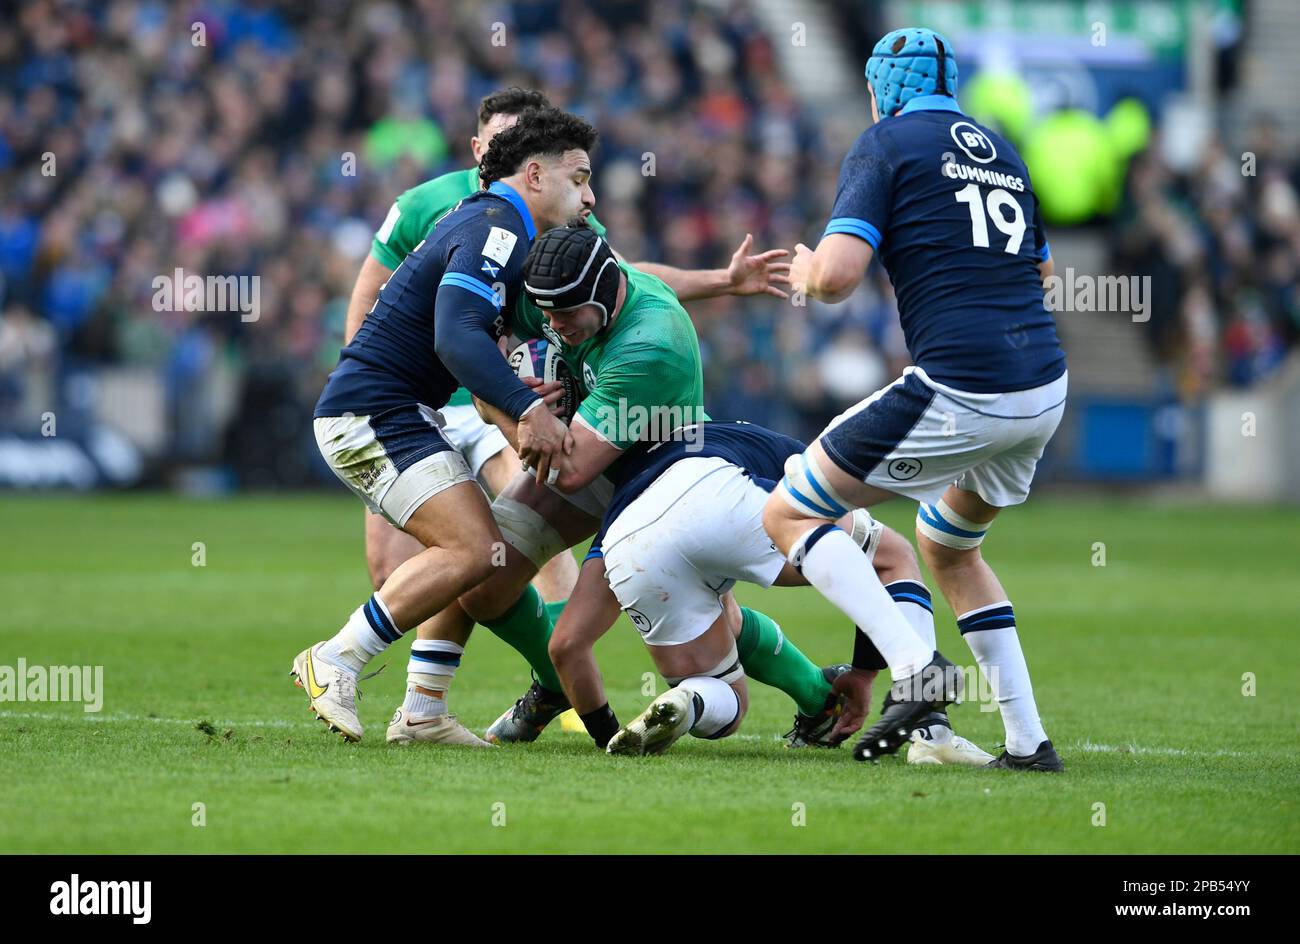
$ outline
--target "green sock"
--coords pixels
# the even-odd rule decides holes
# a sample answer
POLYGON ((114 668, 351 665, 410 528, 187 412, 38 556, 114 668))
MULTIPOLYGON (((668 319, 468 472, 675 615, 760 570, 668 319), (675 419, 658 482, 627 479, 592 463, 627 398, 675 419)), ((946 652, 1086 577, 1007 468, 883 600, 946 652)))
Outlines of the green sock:
POLYGON ((811 662, 781 631, 775 620, 757 611, 742 606, 742 629, 737 644, 739 657, 746 674, 758 681, 783 691, 795 701, 801 713, 810 716, 822 711, 827 697, 831 694, 831 685, 825 678, 820 667, 811 662))
POLYGON ((563 688, 548 655, 548 645, 554 623, 549 610, 534 587, 530 583, 525 589, 519 600, 509 610, 496 620, 485 622, 485 626, 501 639, 514 648, 528 661, 538 682, 545 688, 554 693, 562 692, 563 688))
POLYGON ((560 614, 567 603, 567 599, 543 604, 552 625, 557 623, 560 614))

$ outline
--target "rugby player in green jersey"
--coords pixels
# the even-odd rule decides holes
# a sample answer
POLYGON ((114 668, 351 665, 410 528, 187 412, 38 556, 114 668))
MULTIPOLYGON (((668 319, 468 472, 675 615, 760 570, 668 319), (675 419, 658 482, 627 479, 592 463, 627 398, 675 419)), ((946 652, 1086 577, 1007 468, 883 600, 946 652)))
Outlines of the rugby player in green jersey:
MULTIPOLYGON (((405 257, 420 243, 434 224, 464 198, 480 189, 477 165, 496 133, 513 125, 522 111, 549 104, 541 92, 509 87, 483 98, 479 107, 477 133, 469 142, 476 166, 430 179, 398 196, 376 234, 353 289, 347 313, 344 342, 348 344, 372 308, 380 290, 405 257)), ((472 473, 491 496, 495 496, 519 471, 519 461, 494 425, 484 423, 472 405, 469 393, 462 386, 440 412, 445 421, 443 434, 466 458, 472 473)), ((383 516, 367 512, 365 528, 366 557, 372 583, 376 591, 396 567, 423 549, 414 538, 389 523, 383 516)), ((547 601, 567 598, 578 573, 572 558, 558 555, 537 577, 538 589, 547 601)), ((603 227, 593 219, 593 226, 603 233, 603 227)))
MULTIPOLYGON (((436 177, 399 195, 375 236, 354 286, 347 313, 344 341, 348 343, 361 325, 386 281, 441 217, 481 186, 478 167, 495 134, 514 125, 523 110, 548 105, 546 97, 538 91, 512 87, 495 92, 480 101, 476 134, 469 142, 476 166, 436 177)), ((638 266, 664 280, 684 301, 726 294, 767 294, 783 298, 788 264, 776 261, 787 254, 783 249, 750 255, 751 239, 747 237, 724 270, 686 270, 645 262, 638 266)), ((495 425, 483 422, 471 404, 469 393, 461 387, 441 411, 444 435, 465 457, 472 472, 491 497, 499 494, 520 470, 519 461, 495 425)), ((367 512, 365 528, 366 557, 372 583, 376 591, 398 566, 423 549, 417 541, 379 515, 367 512)), ((538 573, 535 584, 543 599, 551 603, 567 598, 577 578, 577 567, 570 554, 555 555, 538 573)), ((421 695, 413 680, 409 699, 415 708, 442 707, 435 696, 421 695)), ((605 229, 593 216, 588 219, 593 229, 603 236, 605 229)))
MULTIPOLYGON (((562 459, 558 478, 551 487, 522 472, 496 499, 492 511, 507 545, 504 566, 421 628, 421 638, 457 639, 466 637, 475 620, 481 622, 527 656, 537 678, 527 694, 489 728, 488 741, 530 741, 569 704, 547 652, 554 617, 528 582, 545 561, 593 535, 629 452, 664 440, 683 427, 696 429, 705 416, 699 344, 693 324, 678 297, 662 280, 616 258, 608 243, 580 220, 538 236, 524 266, 524 290, 512 321, 517 337, 545 337, 557 347, 578 384, 580 402, 570 426, 574 447, 562 459)), ((789 693, 809 718, 831 719, 837 700, 831 692, 836 673, 815 666, 792 644, 780 645, 780 629, 764 614, 739 609, 728 596, 736 627, 751 626, 756 644, 745 668, 752 677, 789 693)), ((498 409, 479 402, 480 409, 513 443, 516 424, 498 409)), ((598 581, 584 594, 581 579, 572 605, 605 605, 598 581)))

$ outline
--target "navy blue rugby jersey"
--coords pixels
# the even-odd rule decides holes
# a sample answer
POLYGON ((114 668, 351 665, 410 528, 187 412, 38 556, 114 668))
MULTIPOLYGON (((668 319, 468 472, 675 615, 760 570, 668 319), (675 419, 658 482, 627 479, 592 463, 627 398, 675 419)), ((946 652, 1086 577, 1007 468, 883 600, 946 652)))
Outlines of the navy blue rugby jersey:
POLYGON ((600 555, 605 532, 623 511, 672 465, 684 459, 718 457, 736 466, 769 492, 784 474, 784 466, 789 456, 803 453, 807 446, 798 440, 758 425, 744 422, 716 422, 710 421, 676 430, 673 439, 636 447, 627 454, 599 532, 593 540, 588 557, 600 555))
POLYGON ((514 189, 499 181, 459 202, 394 271, 352 341, 342 349, 338 366, 330 376, 315 409, 314 416, 369 415, 416 403, 439 410, 460 386, 517 419, 538 397, 517 376, 500 354, 495 341, 509 331, 508 318, 522 289, 522 266, 536 231, 528 208, 514 189))
POLYGON ((1024 163, 1006 140, 966 117, 952 97, 932 95, 914 98, 897 114, 863 131, 842 164, 836 201, 825 235, 844 233, 860 237, 874 248, 894 286, 907 348, 914 363, 939 383, 978 393, 1017 391, 1040 386, 1060 377, 1066 366, 1051 313, 1045 306, 1038 264, 1050 256, 1037 199, 1024 163))

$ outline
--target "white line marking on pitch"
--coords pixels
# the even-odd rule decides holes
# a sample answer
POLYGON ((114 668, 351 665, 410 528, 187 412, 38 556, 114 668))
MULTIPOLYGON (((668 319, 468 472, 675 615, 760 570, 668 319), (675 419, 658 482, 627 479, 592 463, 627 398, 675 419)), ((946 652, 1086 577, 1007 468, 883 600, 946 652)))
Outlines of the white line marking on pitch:
MULTIPOLYGON (((206 719, 215 727, 241 727, 296 728, 305 726, 297 722, 286 720, 174 718, 158 717, 126 713, 104 714, 0 711, 0 718, 26 719, 52 721, 62 721, 82 719, 89 722, 139 722, 193 726, 206 719)), ((1251 756, 1246 752, 1226 750, 1203 751, 1169 747, 1147 747, 1134 744, 1110 745, 1085 740, 1072 745, 1066 750, 1076 750, 1088 753, 1128 753, 1137 755, 1242 757, 1251 756)), ((769 740, 760 734, 745 733, 732 735, 730 739, 752 741, 769 740)), ((771 739, 778 741, 784 740, 780 735, 773 735, 771 739)))
POLYGON ((144 722, 160 724, 176 724, 193 726, 204 720, 208 721, 215 727, 227 727, 231 728, 239 726, 266 727, 299 727, 297 723, 286 720, 266 720, 250 719, 242 720, 194 718, 188 719, 147 716, 127 713, 107 714, 82 713, 76 714, 61 714, 50 712, 23 712, 5 711, 0 713, 0 718, 6 718, 63 721, 82 719, 89 722, 144 722))
POLYGON ((1224 750, 1204 751, 1167 747, 1147 747, 1131 744, 1119 746, 1095 743, 1090 741, 1084 741, 1072 745, 1072 749, 1090 753, 1124 753, 1173 756, 1210 756, 1241 757, 1248 756, 1247 752, 1224 750))

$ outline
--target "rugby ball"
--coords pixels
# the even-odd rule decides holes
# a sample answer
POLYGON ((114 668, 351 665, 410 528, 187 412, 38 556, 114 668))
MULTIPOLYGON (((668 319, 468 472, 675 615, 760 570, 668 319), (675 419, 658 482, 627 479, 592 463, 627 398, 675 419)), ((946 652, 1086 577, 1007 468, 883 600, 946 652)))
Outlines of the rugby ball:
POLYGON ((563 410, 561 418, 566 424, 570 423, 577 410, 581 397, 577 380, 556 346, 544 339, 535 339, 520 344, 511 351, 507 361, 518 377, 538 377, 547 382, 559 381, 562 385, 564 392, 557 406, 563 410))

